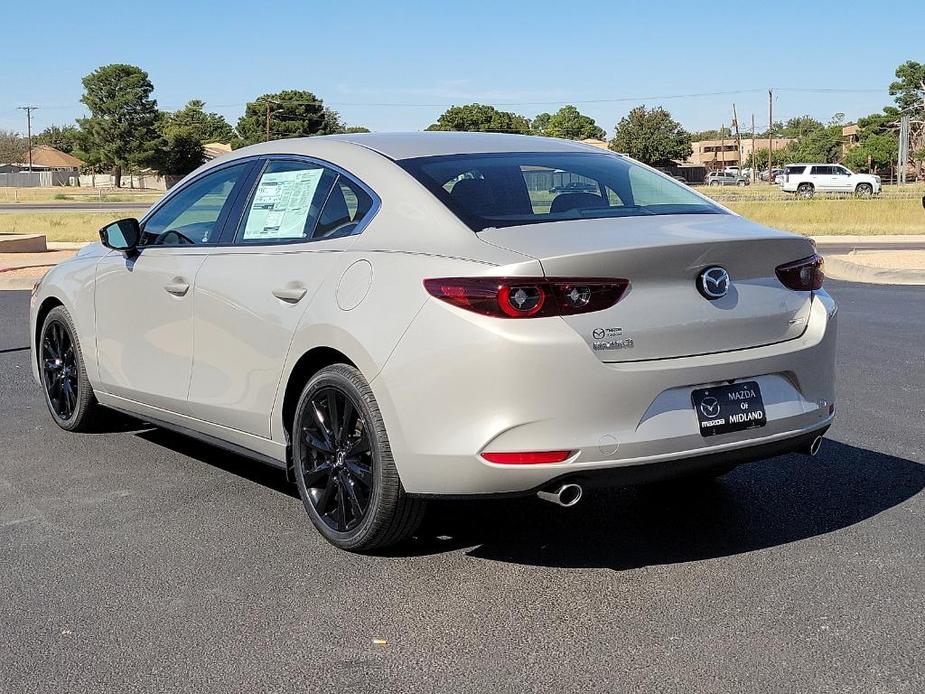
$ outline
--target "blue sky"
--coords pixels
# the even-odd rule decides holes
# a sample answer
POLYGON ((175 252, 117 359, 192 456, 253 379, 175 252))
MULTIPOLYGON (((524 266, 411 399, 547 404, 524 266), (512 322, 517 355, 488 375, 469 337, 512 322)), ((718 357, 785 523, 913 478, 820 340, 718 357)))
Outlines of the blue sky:
POLYGON ((87 3, 47 1, 5 7, 3 23, 29 39, 8 50, 0 64, 0 128, 25 131, 25 117, 17 105, 38 105, 33 127, 69 123, 82 112, 80 78, 103 63, 134 63, 149 72, 160 108, 175 109, 197 97, 235 124, 245 102, 265 93, 287 88, 309 89, 342 114, 344 121, 376 130, 412 130, 426 128, 449 104, 488 102, 530 117, 571 102, 596 119, 611 137, 614 124, 635 104, 664 105, 691 131, 730 123, 733 100, 744 128, 754 112, 759 129, 767 122, 767 87, 776 87, 775 120, 807 113, 825 121, 838 111, 852 119, 890 104, 887 88, 897 65, 909 59, 925 61, 925 1, 905 0, 882 9, 870 3, 777 0, 773 3, 633 2, 406 2, 221 2, 87 3), (734 91, 741 93, 710 96, 660 97, 734 91), (818 88, 841 90, 822 93, 791 91, 818 88))

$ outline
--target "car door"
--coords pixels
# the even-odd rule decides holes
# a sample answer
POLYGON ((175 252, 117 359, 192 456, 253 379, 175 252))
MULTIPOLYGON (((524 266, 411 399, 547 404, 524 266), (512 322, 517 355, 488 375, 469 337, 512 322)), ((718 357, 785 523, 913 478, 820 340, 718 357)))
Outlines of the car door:
POLYGON ((350 176, 332 166, 304 158, 267 157, 254 187, 242 201, 235 215, 238 223, 228 225, 222 246, 211 251, 199 272, 195 289, 196 310, 189 400, 192 413, 196 418, 261 437, 270 437, 270 415, 293 334, 327 278, 336 284, 349 263, 347 251, 378 205, 376 196, 350 176))
POLYGON ((832 166, 813 166, 811 171, 812 181, 816 190, 820 192, 830 192, 838 189, 838 181, 832 166))
POLYGON ((215 244, 232 201, 253 160, 211 170, 168 195, 142 222, 142 243, 134 255, 112 251, 100 261, 97 267, 95 302, 97 330, 97 353, 101 391, 181 414, 188 414, 187 397, 192 361, 194 287, 196 276, 211 246, 215 244))
POLYGON ((851 173, 845 168, 841 166, 832 166, 835 184, 835 190, 842 192, 849 192, 853 190, 851 179, 851 173))

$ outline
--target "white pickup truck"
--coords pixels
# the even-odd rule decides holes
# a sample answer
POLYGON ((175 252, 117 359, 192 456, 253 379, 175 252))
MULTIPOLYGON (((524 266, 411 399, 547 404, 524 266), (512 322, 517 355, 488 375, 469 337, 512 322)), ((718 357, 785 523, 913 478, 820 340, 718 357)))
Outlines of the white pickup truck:
POLYGON ((777 178, 783 191, 793 193, 806 198, 811 198, 817 192, 830 192, 853 193, 862 197, 868 197, 881 192, 881 180, 879 176, 868 174, 856 174, 840 164, 801 164, 786 164, 783 174, 777 178))

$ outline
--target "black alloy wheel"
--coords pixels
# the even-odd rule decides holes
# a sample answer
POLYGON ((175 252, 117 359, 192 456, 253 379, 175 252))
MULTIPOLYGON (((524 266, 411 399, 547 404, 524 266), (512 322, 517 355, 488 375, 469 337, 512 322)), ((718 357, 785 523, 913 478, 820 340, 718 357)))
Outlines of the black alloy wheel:
POLYGON ((368 511, 374 483, 373 466, 369 428, 357 405, 347 393, 333 386, 326 386, 312 393, 304 409, 300 429, 303 445, 297 464, 309 501, 320 519, 333 530, 339 533, 349 532, 361 522, 368 511))
POLYGON ((79 364, 73 339, 69 329, 62 321, 54 320, 47 325, 42 337, 41 348, 41 363, 43 382, 51 409, 56 417, 64 422, 73 418, 79 402, 79 364))

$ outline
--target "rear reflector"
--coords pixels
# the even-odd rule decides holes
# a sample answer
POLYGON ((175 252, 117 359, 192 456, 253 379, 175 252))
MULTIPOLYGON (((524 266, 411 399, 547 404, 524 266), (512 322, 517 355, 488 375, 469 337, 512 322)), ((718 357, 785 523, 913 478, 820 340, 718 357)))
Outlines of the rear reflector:
POLYGON ((424 285, 429 294, 452 305, 483 315, 502 318, 523 318, 571 315, 603 310, 612 307, 624 295, 630 284, 628 280, 617 278, 542 278, 520 277, 465 277, 425 279, 424 285))
POLYGON ((480 455, 486 460, 493 463, 504 464, 514 464, 518 465, 525 464, 559 463, 564 461, 572 455, 573 451, 546 451, 544 452, 484 452, 480 455))
POLYGON ((778 278, 784 286, 792 290, 803 291, 817 290, 821 288, 824 280, 824 261, 821 255, 815 254, 813 256, 778 266, 775 271, 778 278))

